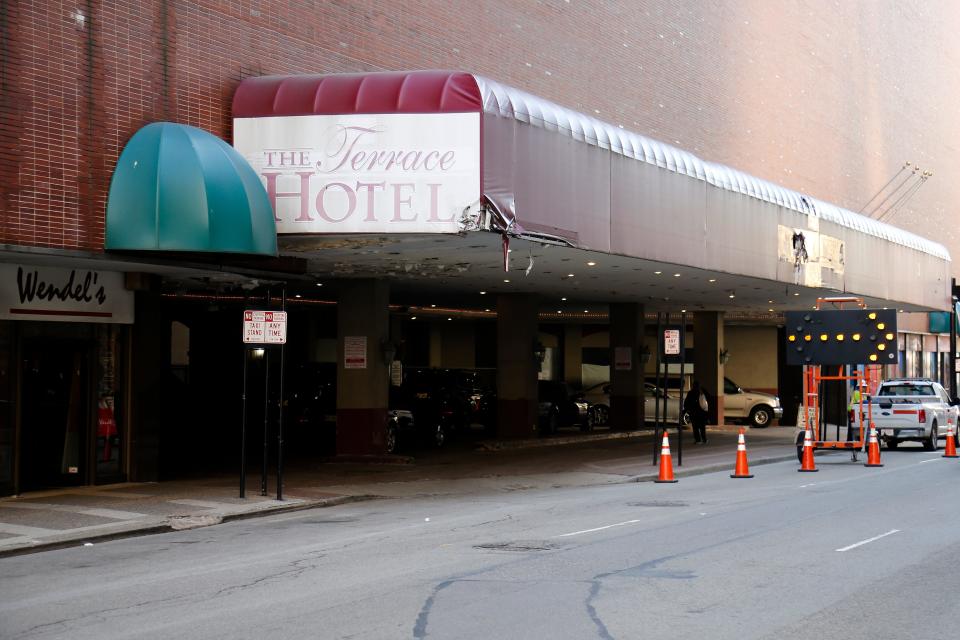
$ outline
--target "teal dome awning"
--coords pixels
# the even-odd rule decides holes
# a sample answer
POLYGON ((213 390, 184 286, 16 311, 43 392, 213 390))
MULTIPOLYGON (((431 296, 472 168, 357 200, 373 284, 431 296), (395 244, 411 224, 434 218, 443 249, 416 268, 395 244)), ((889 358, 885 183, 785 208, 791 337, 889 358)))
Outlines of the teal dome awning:
POLYGON ((127 250, 230 253, 277 256, 277 249, 274 216, 265 188, 252 168, 235 149, 214 135, 194 127, 174 123, 160 122, 147 125, 134 134, 120 155, 111 183, 107 205, 105 247, 109 250, 127 250))

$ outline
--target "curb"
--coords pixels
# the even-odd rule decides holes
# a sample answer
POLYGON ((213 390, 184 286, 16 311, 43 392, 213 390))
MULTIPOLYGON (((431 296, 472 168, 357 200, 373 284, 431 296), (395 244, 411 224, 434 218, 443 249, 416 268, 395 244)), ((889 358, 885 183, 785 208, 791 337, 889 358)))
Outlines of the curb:
POLYGON ((580 433, 576 435, 517 440, 500 440, 482 441, 477 444, 475 451, 501 451, 543 447, 588 442, 621 439, 655 434, 653 429, 643 429, 630 431, 617 431, 605 433, 580 433))
MULTIPOLYGON (((723 471, 728 471, 732 469, 732 465, 727 463, 722 464, 715 464, 684 470, 674 470, 674 477, 688 477, 723 471)), ((750 462, 751 467, 796 460, 796 453, 790 455, 760 459, 750 462)), ((636 476, 624 481, 627 482, 647 482, 656 480, 660 475, 655 472, 636 476)))
POLYGON ((315 508, 326 508, 356 502, 379 499, 384 499, 388 497, 369 494, 362 494, 315 500, 307 500, 295 504, 270 507, 220 516, 208 515, 209 520, 205 523, 187 527, 175 526, 171 517, 162 523, 153 523, 140 527, 134 527, 127 530, 54 541, 42 542, 28 546, 0 550, 0 558, 24 555, 45 551, 81 546, 87 543, 94 543, 201 528, 223 523, 315 508))

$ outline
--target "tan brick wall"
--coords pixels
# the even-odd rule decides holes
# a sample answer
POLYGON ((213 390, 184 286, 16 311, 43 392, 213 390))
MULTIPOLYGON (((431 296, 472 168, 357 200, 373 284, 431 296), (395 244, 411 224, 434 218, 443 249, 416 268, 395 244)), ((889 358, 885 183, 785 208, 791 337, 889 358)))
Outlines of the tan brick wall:
POLYGON ((104 207, 112 169, 125 142, 144 123, 165 119, 198 126, 230 140, 230 99, 241 78, 260 74, 430 68, 457 68, 480 73, 797 190, 857 210, 908 160, 937 173, 893 221, 940 241, 960 256, 955 203, 960 202, 959 155, 960 49, 952 45, 960 27, 960 4, 949 0, 866 0, 849 2, 757 0, 700 1, 606 0, 397 1, 117 0, 112 1, 0 0, 0 86, 0 243, 91 249, 102 248, 104 207))
POLYGON ((777 348, 777 327, 759 326, 752 327, 733 325, 727 325, 724 329, 724 338, 725 346, 730 352, 730 360, 725 367, 725 375, 744 388, 776 394, 778 389, 777 348))

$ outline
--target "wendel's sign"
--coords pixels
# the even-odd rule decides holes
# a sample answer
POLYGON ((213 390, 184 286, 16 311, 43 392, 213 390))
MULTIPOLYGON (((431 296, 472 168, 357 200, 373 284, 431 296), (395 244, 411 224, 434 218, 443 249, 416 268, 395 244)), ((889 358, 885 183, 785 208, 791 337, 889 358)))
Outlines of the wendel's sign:
POLYGON ((83 269, 70 269, 9 264, 0 264, 0 319, 58 321, 106 323, 134 323, 134 294, 124 288, 123 273, 83 269))
POLYGON ((239 118, 234 120, 234 145, 262 178, 274 209, 278 233, 456 233, 463 210, 478 202, 480 193, 480 126, 478 113, 443 113, 431 114, 318 115, 314 116, 239 118))

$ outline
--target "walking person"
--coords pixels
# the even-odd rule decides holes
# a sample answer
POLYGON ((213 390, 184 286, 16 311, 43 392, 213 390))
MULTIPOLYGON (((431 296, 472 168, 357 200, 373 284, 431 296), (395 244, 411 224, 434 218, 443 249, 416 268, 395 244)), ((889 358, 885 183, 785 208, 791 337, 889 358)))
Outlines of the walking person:
POLYGON ((706 395, 698 380, 694 380, 690 389, 684 400, 684 409, 690 417, 694 435, 695 443, 707 443, 706 430, 706 425, 709 406, 706 395))

